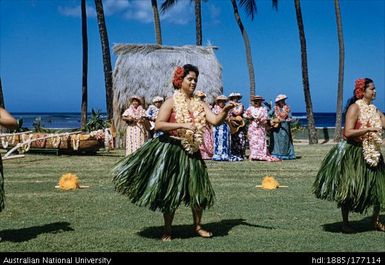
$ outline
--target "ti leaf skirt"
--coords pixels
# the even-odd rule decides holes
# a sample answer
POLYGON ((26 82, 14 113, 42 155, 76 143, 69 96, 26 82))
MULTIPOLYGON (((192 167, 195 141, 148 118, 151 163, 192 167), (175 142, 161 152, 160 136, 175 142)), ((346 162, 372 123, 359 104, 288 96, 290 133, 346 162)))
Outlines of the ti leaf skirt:
POLYGON ((317 198, 327 200, 336 201, 339 208, 342 204, 347 205, 350 211, 362 213, 366 211, 370 206, 379 205, 384 209, 385 203, 385 166, 382 154, 379 163, 376 167, 370 167, 365 161, 363 154, 362 146, 354 143, 350 143, 346 141, 341 141, 338 145, 334 146, 325 157, 322 163, 313 185, 313 192, 317 198))
POLYGON ((180 140, 173 138, 166 134, 164 134, 148 141, 135 152, 119 161, 113 169, 113 181, 116 191, 129 197, 132 203, 141 206, 147 207, 153 211, 158 210, 164 213, 172 213, 182 204, 193 207, 199 207, 203 209, 213 206, 215 194, 208 177, 207 169, 206 165, 202 159, 199 151, 190 156, 182 147, 180 140))

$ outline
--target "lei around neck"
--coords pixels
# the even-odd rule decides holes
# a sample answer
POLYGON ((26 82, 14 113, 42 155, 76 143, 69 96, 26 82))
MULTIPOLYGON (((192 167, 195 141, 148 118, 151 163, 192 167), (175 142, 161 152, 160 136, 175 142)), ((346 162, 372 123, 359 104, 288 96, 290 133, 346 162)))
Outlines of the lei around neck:
MULTIPOLYGON (((373 167, 377 166, 379 162, 381 155, 382 131, 378 132, 370 132, 363 135, 363 143, 362 141, 364 160, 365 158, 366 163, 373 167)), ((377 112, 377 108, 372 104, 368 104, 364 102, 365 101, 361 99, 354 102, 359 106, 360 112, 359 117, 359 121, 362 125, 361 124, 361 128, 370 128, 377 127, 382 128, 381 116, 377 112)))
POLYGON ((196 125, 196 130, 194 131, 187 129, 178 129, 177 132, 178 136, 182 139, 181 143, 186 152, 192 154, 198 151, 200 146, 203 141, 203 134, 204 128, 206 124, 205 112, 200 100, 198 97, 191 98, 190 105, 192 108, 192 116, 189 112, 187 100, 187 96, 179 91, 175 91, 173 96, 174 104, 174 108, 176 115, 176 123, 192 123, 196 125))

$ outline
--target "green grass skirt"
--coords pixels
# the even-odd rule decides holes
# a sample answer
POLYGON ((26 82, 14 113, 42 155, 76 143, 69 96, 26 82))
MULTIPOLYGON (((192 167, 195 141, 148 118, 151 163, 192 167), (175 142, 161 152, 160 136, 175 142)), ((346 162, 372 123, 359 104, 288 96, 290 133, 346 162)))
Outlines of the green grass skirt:
POLYGON ((351 211, 362 213, 366 211, 370 206, 379 205, 384 209, 385 201, 385 166, 382 154, 379 163, 376 167, 371 167, 365 162, 363 154, 362 146, 344 141, 341 141, 338 145, 334 146, 325 157, 322 163, 313 185, 313 191, 316 197, 322 199, 336 201, 339 208, 343 204, 347 205, 351 211))
POLYGON ((4 183, 3 166, 1 156, 0 157, 0 212, 4 209, 5 205, 4 204, 5 198, 4 183))
POLYGON ((119 161, 113 169, 113 181, 116 191, 129 197, 132 203, 142 206, 148 207, 154 211, 157 209, 164 213, 173 213, 183 202, 186 206, 199 207, 203 209, 213 206, 215 194, 208 177, 207 167, 202 159, 199 151, 190 156, 182 147, 181 141, 164 134, 147 142, 135 152, 119 161))

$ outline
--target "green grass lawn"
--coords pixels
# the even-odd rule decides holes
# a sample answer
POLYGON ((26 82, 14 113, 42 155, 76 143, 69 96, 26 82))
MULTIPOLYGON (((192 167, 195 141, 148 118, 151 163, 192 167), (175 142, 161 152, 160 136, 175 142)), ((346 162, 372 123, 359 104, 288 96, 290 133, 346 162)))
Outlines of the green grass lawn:
POLYGON ((275 163, 263 162, 207 162, 209 173, 216 195, 215 206, 204 212, 203 219, 204 227, 214 233, 214 237, 210 239, 199 238, 193 233, 191 209, 181 206, 175 214, 173 235, 175 239, 170 242, 159 241, 163 228, 163 220, 161 212, 155 212, 131 204, 127 198, 114 192, 110 171, 115 162, 123 157, 123 150, 115 150, 109 153, 101 151, 95 156, 66 156, 27 154, 25 158, 4 161, 6 208, 0 214, 0 251, 9 252, 41 251, 50 252, 219 252, 356 252, 360 251, 385 252, 385 234, 371 230, 370 221, 371 211, 364 215, 351 214, 352 224, 360 231, 355 234, 344 234, 340 232, 341 214, 335 203, 316 199, 311 192, 311 186, 323 157, 333 145, 296 145, 296 152, 300 159, 275 163), (63 191, 54 188, 61 176, 68 171, 78 175, 81 185, 89 185, 90 188, 71 191, 63 191), (280 184, 289 187, 268 191, 254 188, 267 175, 273 175, 280 184))

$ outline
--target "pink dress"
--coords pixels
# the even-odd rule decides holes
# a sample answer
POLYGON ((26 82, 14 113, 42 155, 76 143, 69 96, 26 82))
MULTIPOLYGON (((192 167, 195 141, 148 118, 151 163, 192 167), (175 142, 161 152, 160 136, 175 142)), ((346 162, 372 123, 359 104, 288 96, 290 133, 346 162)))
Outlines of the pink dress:
POLYGON ((211 125, 207 124, 205 127, 203 135, 203 142, 199 149, 202 157, 202 159, 209 160, 211 160, 213 155, 213 134, 212 130, 211 125))
POLYGON ((249 160, 259 160, 272 162, 281 160, 271 156, 268 151, 266 141, 266 125, 268 117, 266 108, 262 107, 258 107, 250 106, 246 111, 244 115, 245 118, 252 119, 248 129, 248 136, 250 152, 249 160))
MULTIPOLYGON (((127 156, 133 153, 140 147, 144 144, 148 137, 148 134, 146 129, 144 125, 136 122, 129 122, 126 131, 126 150, 125 155, 127 156)), ((131 105, 122 115, 124 117, 130 117, 136 119, 146 116, 146 113, 142 106, 137 106, 139 107, 135 108, 131 105)))

